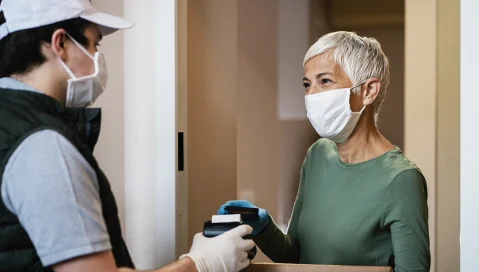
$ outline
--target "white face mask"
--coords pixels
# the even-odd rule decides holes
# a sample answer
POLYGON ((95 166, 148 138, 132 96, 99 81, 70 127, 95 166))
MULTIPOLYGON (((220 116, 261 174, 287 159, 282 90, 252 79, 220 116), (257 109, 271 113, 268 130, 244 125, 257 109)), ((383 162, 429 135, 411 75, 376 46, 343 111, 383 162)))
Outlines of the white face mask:
POLYGON ((331 140, 337 143, 342 143, 346 141, 353 131, 360 117, 366 106, 363 107, 360 112, 352 112, 349 104, 351 90, 363 84, 365 81, 351 88, 338 89, 327 91, 305 96, 305 102, 308 118, 315 129, 320 136, 331 140))
POLYGON ((93 61, 95 70, 92 75, 77 78, 64 62, 59 58, 60 62, 70 77, 67 90, 65 106, 71 108, 80 108, 89 106, 94 103, 99 96, 104 92, 108 79, 108 73, 105 60, 104 55, 98 52, 93 56, 80 44, 68 34, 67 34, 70 38, 78 47, 81 50, 93 61))

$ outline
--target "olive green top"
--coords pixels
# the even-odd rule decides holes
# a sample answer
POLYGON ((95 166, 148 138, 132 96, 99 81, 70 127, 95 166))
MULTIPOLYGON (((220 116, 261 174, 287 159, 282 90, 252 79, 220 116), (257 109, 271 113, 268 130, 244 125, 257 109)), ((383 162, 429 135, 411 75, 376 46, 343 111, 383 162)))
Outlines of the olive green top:
POLYGON ((349 265, 395 266, 395 271, 429 271, 430 263, 428 224, 427 189, 425 179, 415 164, 409 161, 397 147, 381 156, 365 162, 356 164, 347 164, 341 161, 335 143, 322 138, 310 148, 303 164, 299 189, 287 233, 285 235, 272 220, 263 232, 253 238, 264 253, 275 262, 290 263, 349 265))

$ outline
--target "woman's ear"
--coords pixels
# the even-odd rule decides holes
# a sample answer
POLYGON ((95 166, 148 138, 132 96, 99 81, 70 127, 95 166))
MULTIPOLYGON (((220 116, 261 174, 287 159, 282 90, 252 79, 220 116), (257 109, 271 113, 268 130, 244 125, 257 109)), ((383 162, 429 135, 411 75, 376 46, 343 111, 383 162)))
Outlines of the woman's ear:
POLYGON ((377 78, 370 78, 364 83, 363 92, 363 105, 370 105, 374 102, 378 95, 381 87, 381 83, 379 79, 377 78))

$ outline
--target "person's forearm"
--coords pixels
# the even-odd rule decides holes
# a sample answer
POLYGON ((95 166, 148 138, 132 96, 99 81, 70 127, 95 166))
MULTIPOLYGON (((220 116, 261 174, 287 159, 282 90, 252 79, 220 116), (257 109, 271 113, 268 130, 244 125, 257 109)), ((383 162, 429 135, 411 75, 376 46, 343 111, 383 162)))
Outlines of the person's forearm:
MULTIPOLYGON (((151 270, 148 272, 198 272, 198 271, 195 264, 192 259, 188 258, 190 257, 185 257, 164 267, 155 270, 151 270)), ((120 269, 119 272, 137 272, 137 270, 127 269, 120 269)))
POLYGON ((273 262, 280 263, 298 263, 299 259, 298 249, 297 244, 289 235, 284 234, 280 228, 275 224, 270 216, 270 221, 265 230, 261 233, 255 236, 253 236, 253 240, 256 244, 273 262))

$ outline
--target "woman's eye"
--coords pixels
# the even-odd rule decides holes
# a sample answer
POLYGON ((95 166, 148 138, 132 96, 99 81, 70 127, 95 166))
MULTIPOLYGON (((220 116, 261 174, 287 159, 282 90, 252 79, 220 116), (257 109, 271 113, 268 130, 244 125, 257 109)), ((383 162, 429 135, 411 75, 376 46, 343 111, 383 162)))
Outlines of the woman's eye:
POLYGON ((308 83, 304 82, 303 84, 304 88, 309 88, 310 87, 310 83, 308 83))
POLYGON ((325 84, 333 82, 329 79, 322 79, 321 82, 321 84, 325 84))

